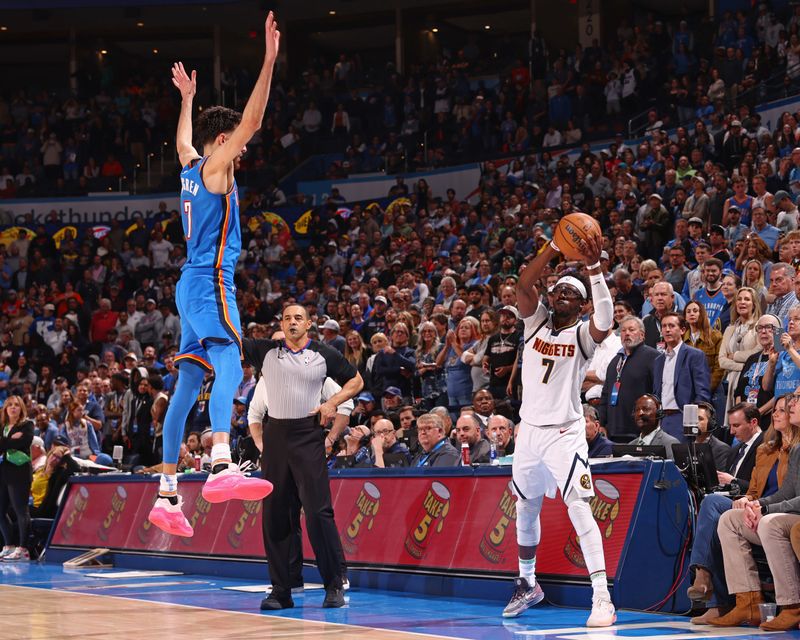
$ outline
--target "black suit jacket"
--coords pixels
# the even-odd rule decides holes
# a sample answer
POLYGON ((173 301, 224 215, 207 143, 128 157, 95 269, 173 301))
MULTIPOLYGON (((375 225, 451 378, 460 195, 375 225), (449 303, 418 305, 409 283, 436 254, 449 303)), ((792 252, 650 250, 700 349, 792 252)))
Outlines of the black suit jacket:
MULTIPOLYGON (((750 480, 756 459, 756 452, 758 448, 762 443, 764 434, 761 432, 746 454, 737 474, 735 477, 744 494, 748 490, 750 480)), ((729 472, 732 473, 732 468, 736 460, 736 455, 738 451, 738 447, 732 449, 729 461, 729 472)))
POLYGON ((621 374, 619 394, 616 406, 611 405, 612 390, 617 376, 617 366, 622 356, 618 353, 609 363, 598 409, 600 423, 606 427, 610 435, 627 435, 631 437, 638 435, 638 430, 633 423, 632 414, 636 400, 645 393, 652 393, 653 385, 653 365, 659 355, 658 351, 644 344, 639 344, 627 359, 622 369, 621 374))

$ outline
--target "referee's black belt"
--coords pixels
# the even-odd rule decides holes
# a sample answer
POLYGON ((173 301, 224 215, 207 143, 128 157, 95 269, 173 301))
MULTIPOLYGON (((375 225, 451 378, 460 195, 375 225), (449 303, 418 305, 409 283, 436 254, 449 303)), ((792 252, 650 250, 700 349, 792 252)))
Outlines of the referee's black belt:
POLYGON ((314 415, 315 416, 306 416, 301 418, 291 419, 281 419, 272 417, 268 417, 268 423, 280 427, 284 426, 288 427, 307 426, 317 426, 319 423, 318 416, 314 415))
POLYGON ((663 409, 662 412, 664 416, 669 416, 681 413, 681 411, 677 409, 663 409))

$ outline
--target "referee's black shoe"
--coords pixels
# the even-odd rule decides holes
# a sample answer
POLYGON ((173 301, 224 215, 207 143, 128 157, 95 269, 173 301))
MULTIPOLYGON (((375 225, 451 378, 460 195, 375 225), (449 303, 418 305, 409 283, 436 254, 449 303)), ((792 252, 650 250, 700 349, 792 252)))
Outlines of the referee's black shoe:
POLYGON ((262 600, 259 608, 264 611, 273 610, 280 610, 294 607, 294 602, 289 594, 284 595, 273 592, 270 595, 262 600))
POLYGON ((344 593, 342 587, 328 587, 326 590, 326 594, 322 606, 325 608, 338 608, 345 605, 344 593))

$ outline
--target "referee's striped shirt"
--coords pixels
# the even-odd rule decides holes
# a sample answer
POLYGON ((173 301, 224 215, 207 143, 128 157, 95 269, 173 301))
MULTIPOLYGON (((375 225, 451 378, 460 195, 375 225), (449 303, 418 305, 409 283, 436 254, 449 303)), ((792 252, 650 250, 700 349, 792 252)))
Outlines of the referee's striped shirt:
POLYGON ((244 359, 255 368, 260 369, 266 385, 266 399, 270 417, 278 419, 295 419, 306 418, 313 409, 319 406, 323 386, 326 378, 330 377, 342 386, 358 374, 357 370, 338 350, 312 339, 299 351, 290 350, 282 340, 243 339, 244 359))

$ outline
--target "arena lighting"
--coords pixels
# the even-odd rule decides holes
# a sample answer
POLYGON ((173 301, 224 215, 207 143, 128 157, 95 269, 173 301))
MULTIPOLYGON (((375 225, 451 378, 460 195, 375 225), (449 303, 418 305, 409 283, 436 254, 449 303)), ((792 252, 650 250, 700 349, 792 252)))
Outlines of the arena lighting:
POLYGON ((158 50, 159 49, 155 48, 152 50, 153 54, 158 54, 158 50))
POLYGON ((137 21, 136 26, 142 28, 140 27, 144 27, 144 23, 142 22, 138 22, 137 21))
POLYGON ((491 28, 491 26, 487 24, 488 25, 484 25, 484 29, 486 30, 490 30, 491 28))
POLYGON ((101 55, 105 55, 109 52, 107 50, 103 49, 99 51, 101 55))
POLYGON ((7 31, 8 29, 8 27, 4 25, 2 26, 0 26, 0 31, 7 31))
POLYGON ((433 27, 431 30, 432 33, 438 33, 439 31, 438 27, 433 27))
POLYGON ((334 16, 336 15, 336 11, 334 10, 329 10, 329 15, 334 16))

